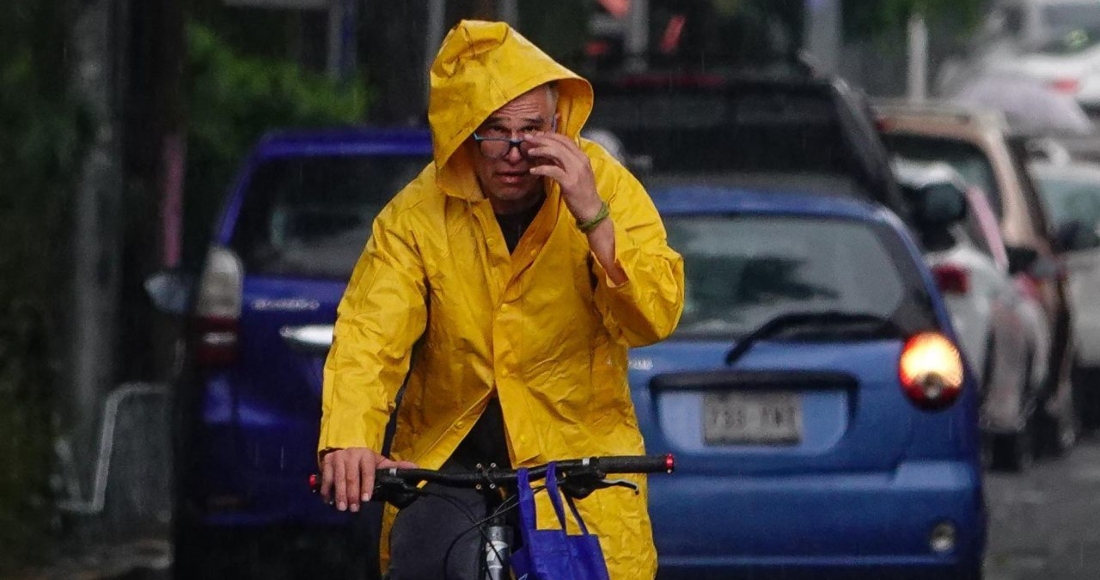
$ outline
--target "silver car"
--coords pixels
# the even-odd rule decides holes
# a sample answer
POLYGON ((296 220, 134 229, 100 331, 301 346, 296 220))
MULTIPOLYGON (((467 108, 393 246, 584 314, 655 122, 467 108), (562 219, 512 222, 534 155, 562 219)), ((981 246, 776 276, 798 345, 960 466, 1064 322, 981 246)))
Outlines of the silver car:
POLYGON ((1094 428, 1100 425, 1100 238, 1097 231, 1100 226, 1100 165, 1088 163, 1032 163, 1031 170, 1050 213, 1059 245, 1063 246, 1062 262, 1069 279, 1069 297, 1074 309, 1073 330, 1077 347, 1075 365, 1075 385, 1080 403, 1081 422, 1084 426, 1094 428))

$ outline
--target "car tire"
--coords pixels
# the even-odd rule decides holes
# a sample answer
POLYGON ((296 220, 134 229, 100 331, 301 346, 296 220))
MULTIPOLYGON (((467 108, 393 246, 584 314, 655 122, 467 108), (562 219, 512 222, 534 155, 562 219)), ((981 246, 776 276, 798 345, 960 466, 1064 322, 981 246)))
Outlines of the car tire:
POLYGON ((1077 406, 1079 424, 1083 432, 1091 432, 1100 427, 1100 369, 1075 366, 1073 374, 1073 385, 1075 401, 1077 406))
POLYGON ((211 531, 205 529, 179 510, 175 515, 176 520, 173 524, 172 542, 173 552, 171 571, 171 579, 176 580, 193 580, 201 578, 219 578, 218 573, 210 566, 217 558, 211 554, 209 542, 212 536, 211 531))
MULTIPOLYGON (((1034 428, 1037 436, 1036 457, 1062 457, 1071 449, 1078 437, 1079 432, 1076 403, 1071 400, 1069 412, 1060 417, 1054 415, 1047 409, 1044 401, 1039 404, 1034 417, 1034 428)), ((1076 395, 1071 388, 1071 398, 1076 395)))
MULTIPOLYGON (((1023 386, 1019 395, 1021 399, 1020 408, 1023 415, 1021 429, 1014 433, 999 433, 992 436, 990 446, 990 465, 993 470, 1021 473, 1027 470, 1034 462, 1036 454, 1037 437, 1035 427, 1035 413, 1031 402, 1032 392, 1031 386, 1028 380, 1023 386)), ((1024 377, 1031 377, 1032 367, 1032 358, 1030 354, 1024 368, 1024 377)))
POLYGON ((991 449, 991 468, 995 470, 1016 473, 1024 473, 1034 462, 1035 454, 1034 447, 1035 437, 1029 420, 1022 431, 1015 433, 993 435, 991 449))

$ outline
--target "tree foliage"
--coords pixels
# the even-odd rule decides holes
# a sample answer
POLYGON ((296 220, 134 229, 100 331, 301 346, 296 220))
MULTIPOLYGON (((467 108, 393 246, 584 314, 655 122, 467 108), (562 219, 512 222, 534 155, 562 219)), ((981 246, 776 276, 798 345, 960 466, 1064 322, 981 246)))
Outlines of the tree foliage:
POLYGON ((267 58, 240 55, 210 28, 192 22, 188 28, 188 64, 190 73, 188 101, 188 166, 186 178, 186 247, 192 260, 201 252, 214 215, 237 168, 249 150, 264 133, 274 128, 334 126, 357 123, 363 119, 368 101, 368 92, 363 84, 357 82, 341 85, 322 75, 304 70, 295 63, 267 58))
POLYGON ((956 28, 964 29, 973 26, 978 20, 985 4, 984 0, 877 0, 870 2, 863 0, 841 0, 846 37, 857 39, 867 39, 885 36, 903 29, 910 17, 913 13, 923 14, 927 19, 949 22, 956 28))
POLYGON ((64 42, 70 15, 66 0, 11 0, 0 4, 0 38, 5 43, 0 53, 0 249, 0 379, 0 452, 4 465, 0 474, 0 571, 42 551, 52 518, 49 499, 49 477, 51 472, 54 383, 51 353, 56 351, 57 307, 65 264, 65 209, 75 183, 84 144, 88 141, 89 124, 69 94, 64 42))

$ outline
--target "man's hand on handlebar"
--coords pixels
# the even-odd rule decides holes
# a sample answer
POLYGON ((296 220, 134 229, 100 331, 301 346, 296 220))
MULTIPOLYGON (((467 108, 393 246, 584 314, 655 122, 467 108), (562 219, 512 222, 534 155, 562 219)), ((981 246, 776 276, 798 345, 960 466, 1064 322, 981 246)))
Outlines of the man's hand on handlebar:
POLYGON ((401 468, 416 468, 416 464, 406 461, 394 461, 367 448, 347 448, 328 451, 324 455, 322 461, 322 479, 320 492, 324 500, 329 503, 334 503, 338 510, 358 512, 361 503, 369 501, 374 488, 376 470, 394 467, 401 468))

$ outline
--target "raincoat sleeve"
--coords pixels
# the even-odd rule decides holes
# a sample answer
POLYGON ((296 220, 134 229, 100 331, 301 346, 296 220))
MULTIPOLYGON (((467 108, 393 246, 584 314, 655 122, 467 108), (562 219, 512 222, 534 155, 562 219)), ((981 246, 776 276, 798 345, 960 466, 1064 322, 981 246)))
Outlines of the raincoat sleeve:
POLYGON ((654 204, 639 181, 628 171, 615 162, 595 164, 598 191, 608 204, 615 233, 615 258, 627 276, 627 282, 615 286, 595 259, 593 269, 596 276, 595 303, 605 326, 616 340, 630 347, 644 346, 666 339, 679 323, 684 301, 684 274, 682 257, 667 244, 666 232, 654 204))
POLYGON ((401 212, 391 203, 374 222, 371 236, 354 270, 338 308, 333 342, 323 372, 322 416, 318 451, 351 447, 366 447, 376 451, 381 451, 385 428, 395 406, 395 399, 409 368, 412 347, 424 331, 427 317, 427 290, 422 259, 407 226, 399 226, 401 212))

